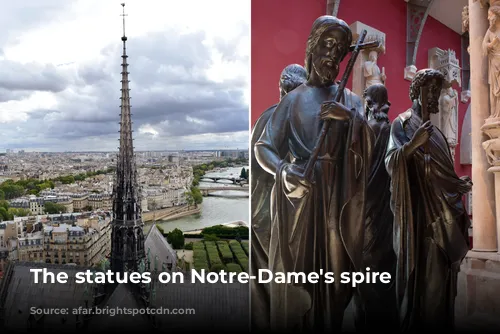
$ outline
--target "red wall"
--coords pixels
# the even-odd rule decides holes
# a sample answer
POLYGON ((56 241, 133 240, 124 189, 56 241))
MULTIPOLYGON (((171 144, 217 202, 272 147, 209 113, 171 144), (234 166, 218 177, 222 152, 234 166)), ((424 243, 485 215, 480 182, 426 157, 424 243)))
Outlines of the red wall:
MULTIPOLYGON (((313 22, 318 17, 326 14, 326 0, 252 0, 252 8, 251 37, 252 41, 251 60, 252 71, 251 78, 251 118, 253 124, 262 112, 275 103, 279 97, 278 82, 280 73, 284 67, 292 63, 304 64, 306 42, 313 22)), ((360 21, 386 34, 386 55, 380 55, 378 65, 385 68, 387 79, 386 85, 391 103, 390 117, 392 119, 412 106, 409 100, 409 88, 410 82, 403 79, 406 56, 406 2, 399 0, 382 0, 376 1, 351 0, 341 1, 338 16, 349 24, 360 21)), ((435 47, 455 50, 460 62, 461 50, 461 36, 431 17, 428 17, 421 37, 417 55, 416 69, 428 67, 428 49, 435 47)), ((471 175, 471 165, 459 165, 460 146, 456 146, 456 170, 459 175, 471 175)), ((460 102, 459 113, 459 139, 463 120, 468 105, 460 102)))

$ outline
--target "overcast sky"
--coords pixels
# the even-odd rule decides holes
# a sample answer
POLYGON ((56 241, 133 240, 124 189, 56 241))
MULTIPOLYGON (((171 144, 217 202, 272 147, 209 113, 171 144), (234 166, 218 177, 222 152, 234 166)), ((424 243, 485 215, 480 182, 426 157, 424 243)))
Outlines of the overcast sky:
MULTIPOLYGON (((116 151, 118 143, 122 40, 121 0, 0 0, 0 152, 9 149, 32 151, 116 151)), ((250 0, 189 0, 125 0, 127 47, 130 77, 132 115, 136 150, 226 149, 248 149, 249 106, 250 0)))

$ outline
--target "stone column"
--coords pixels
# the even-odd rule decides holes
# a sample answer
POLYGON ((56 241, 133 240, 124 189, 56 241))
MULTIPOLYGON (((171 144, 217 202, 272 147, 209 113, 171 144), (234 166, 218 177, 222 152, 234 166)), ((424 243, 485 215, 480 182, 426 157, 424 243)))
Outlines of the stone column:
POLYGON ((473 251, 497 251, 497 241, 496 232, 494 186, 493 174, 488 172, 489 164, 487 160, 485 151, 482 147, 482 143, 487 139, 481 128, 484 124, 485 120, 490 114, 489 100, 488 69, 487 57, 482 54, 482 41, 488 28, 487 11, 486 5, 483 9, 479 1, 469 0, 469 22, 471 85, 471 106, 472 172, 472 180, 474 184, 472 189, 473 203, 473 251))
MULTIPOLYGON (((494 174, 495 181, 495 185, 496 189, 500 189, 500 166, 494 166, 488 169, 488 171, 494 174)), ((500 221, 500 191, 496 191, 495 198, 496 196, 496 215, 497 221, 500 221)), ((500 240, 500 224, 498 224, 497 227, 497 240, 500 240)), ((498 253, 500 254, 500 250, 498 253)))
MULTIPOLYGON (((494 174, 495 184, 496 220, 498 222, 500 222, 500 121, 492 121, 490 118, 482 128, 483 132, 488 135, 490 139, 482 143, 482 147, 486 152, 487 158, 492 167, 489 168, 488 171, 494 174)), ((500 239, 500 224, 497 223, 497 244, 500 239)))

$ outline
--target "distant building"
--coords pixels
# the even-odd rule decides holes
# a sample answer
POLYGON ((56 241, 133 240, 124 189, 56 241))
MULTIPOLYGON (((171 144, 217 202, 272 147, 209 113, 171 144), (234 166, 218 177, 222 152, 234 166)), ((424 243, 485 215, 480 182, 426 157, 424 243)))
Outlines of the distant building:
POLYGON ((111 238, 110 217, 96 216, 89 216, 89 217, 74 219, 72 224, 60 223, 56 221, 51 221, 44 224, 38 223, 41 227, 30 233, 26 233, 18 238, 18 245, 17 260, 24 262, 35 262, 61 264, 73 263, 83 266, 95 266, 108 256, 110 252, 110 240, 111 238))

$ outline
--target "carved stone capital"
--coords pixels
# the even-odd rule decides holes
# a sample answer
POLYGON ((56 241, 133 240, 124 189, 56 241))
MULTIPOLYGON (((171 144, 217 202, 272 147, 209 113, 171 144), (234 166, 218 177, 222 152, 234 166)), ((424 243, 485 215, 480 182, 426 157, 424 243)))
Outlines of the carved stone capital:
POLYGON ((486 153, 488 162, 492 166, 500 166, 500 120, 494 122, 489 122, 482 126, 481 129, 490 139, 483 142, 482 146, 486 153))
POLYGON ((468 32, 469 28, 469 9, 468 5, 467 5, 463 7, 462 16, 462 31, 463 33, 468 32))
POLYGON ((461 88, 461 69, 455 51, 451 49, 443 50, 437 47, 433 47, 428 52, 428 66, 439 71, 444 75, 445 79, 449 85, 457 84, 461 88))

